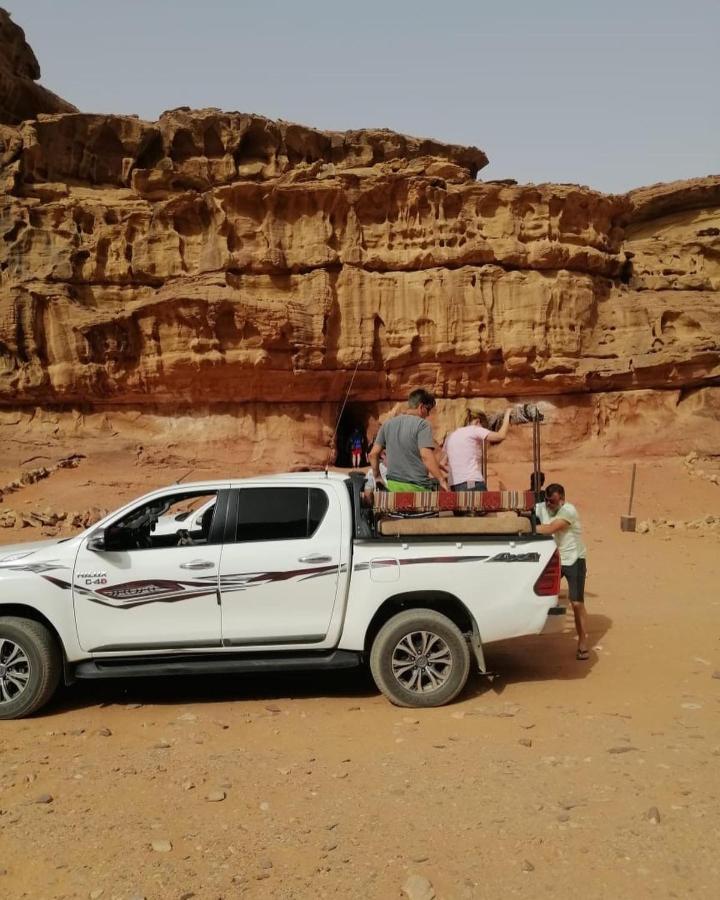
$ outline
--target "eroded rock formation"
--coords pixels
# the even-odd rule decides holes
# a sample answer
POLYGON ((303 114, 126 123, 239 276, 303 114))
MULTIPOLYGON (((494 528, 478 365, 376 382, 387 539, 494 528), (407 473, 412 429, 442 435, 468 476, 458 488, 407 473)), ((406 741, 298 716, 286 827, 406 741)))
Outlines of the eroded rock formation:
POLYGON ((66 410, 65 427, 72 430, 81 416, 114 415, 128 406, 161 420, 202 414, 204 435, 235 437, 239 422, 276 417, 283 435, 302 433, 281 404, 298 401, 316 422, 291 463, 324 455, 336 412, 354 371, 352 402, 366 402, 381 416, 416 385, 428 386, 444 399, 442 427, 454 425, 465 398, 545 397, 577 429, 576 443, 626 440, 622 425, 641 433, 643 410, 665 410, 634 444, 681 449, 703 436, 716 440, 720 362, 720 177, 640 189, 620 198, 572 185, 530 185, 475 181, 487 158, 482 151, 380 131, 327 132, 239 113, 179 109, 150 124, 136 118, 83 114, 41 115, 8 134, 0 175, 4 190, 0 203, 0 401, 11 418, 45 406, 66 410), (617 420, 603 425, 603 416, 614 407, 617 420))
POLYGON ((14 125, 43 113, 74 112, 76 108, 37 83, 40 76, 40 68, 34 53, 26 41, 23 30, 11 20, 10 16, 4 9, 0 9, 0 123, 14 125))

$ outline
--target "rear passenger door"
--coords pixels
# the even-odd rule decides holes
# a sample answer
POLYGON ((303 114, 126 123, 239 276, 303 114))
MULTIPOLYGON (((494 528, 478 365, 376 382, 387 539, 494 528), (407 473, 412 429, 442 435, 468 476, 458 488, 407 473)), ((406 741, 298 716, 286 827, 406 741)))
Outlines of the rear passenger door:
POLYGON ((326 638, 337 595, 341 569, 343 540, 341 505, 331 483, 325 486, 249 486, 233 491, 230 497, 225 537, 220 566, 220 581, 223 645, 228 646, 260 646, 278 644, 318 644, 326 638))

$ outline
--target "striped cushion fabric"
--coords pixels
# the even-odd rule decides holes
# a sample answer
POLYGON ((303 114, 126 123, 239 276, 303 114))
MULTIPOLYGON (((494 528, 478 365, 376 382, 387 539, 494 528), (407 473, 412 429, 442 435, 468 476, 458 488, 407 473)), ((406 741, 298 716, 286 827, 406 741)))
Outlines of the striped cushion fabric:
POLYGON ((421 492, 417 493, 403 492, 375 491, 373 499, 374 512, 393 513, 411 513, 449 511, 470 511, 485 512, 508 511, 531 511, 535 504, 535 494, 531 491, 501 491, 421 492))

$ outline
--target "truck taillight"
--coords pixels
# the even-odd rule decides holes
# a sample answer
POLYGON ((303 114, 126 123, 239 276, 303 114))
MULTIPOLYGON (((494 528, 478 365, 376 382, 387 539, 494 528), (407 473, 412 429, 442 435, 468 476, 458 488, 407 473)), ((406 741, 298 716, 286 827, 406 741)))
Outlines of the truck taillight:
POLYGON ((551 596, 559 594, 561 571, 561 566, 559 554, 556 549, 535 584, 534 589, 535 594, 539 596, 551 596))

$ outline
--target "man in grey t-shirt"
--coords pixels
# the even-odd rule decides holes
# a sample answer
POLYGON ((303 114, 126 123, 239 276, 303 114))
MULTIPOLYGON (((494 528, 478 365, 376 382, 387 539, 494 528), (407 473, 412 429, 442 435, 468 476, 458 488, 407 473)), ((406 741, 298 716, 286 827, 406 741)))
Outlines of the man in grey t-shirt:
POLYGON ((435 445, 431 428, 427 420, 435 405, 435 398, 430 392, 418 388, 409 395, 407 407, 404 413, 390 419, 381 426, 369 455, 369 459, 376 482, 380 481, 379 461, 383 448, 387 450, 387 470, 386 482, 390 491, 429 491, 435 487, 434 481, 439 482, 440 490, 449 490, 447 478, 441 470, 435 455, 435 445))

